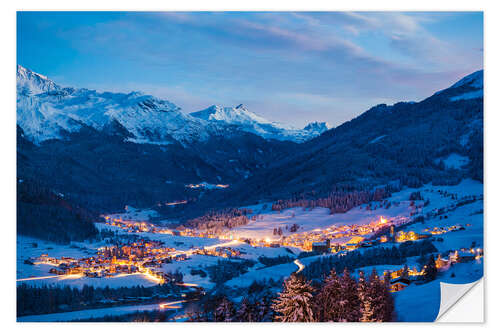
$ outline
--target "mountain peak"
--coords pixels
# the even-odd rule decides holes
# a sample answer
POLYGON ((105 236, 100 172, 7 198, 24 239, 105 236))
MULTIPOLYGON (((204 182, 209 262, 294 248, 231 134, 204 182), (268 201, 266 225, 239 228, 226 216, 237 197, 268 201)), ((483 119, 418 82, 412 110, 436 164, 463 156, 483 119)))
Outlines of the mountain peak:
POLYGON ((330 129, 330 127, 328 123, 326 122, 311 122, 304 127, 304 130, 311 132, 318 133, 318 135, 330 129))
POLYGON ((234 107, 225 107, 213 105, 203 110, 191 113, 190 116, 219 124, 237 126, 240 130, 258 135, 266 139, 287 140, 298 142, 302 142, 319 135, 330 128, 326 123, 313 122, 307 125, 304 129, 300 129, 270 121, 248 110, 242 103, 234 107))
POLYGON ((20 65, 17 65, 16 79, 17 83, 17 90, 20 94, 29 95, 34 95, 60 89, 62 88, 45 76, 35 72, 20 65))
POLYGON ((268 124, 272 123, 264 118, 259 116, 254 113, 249 111, 243 104, 240 104, 235 107, 224 107, 217 105, 213 105, 203 110, 191 113, 190 115, 196 118, 199 118, 208 121, 220 121, 236 125, 240 125, 252 123, 268 124))

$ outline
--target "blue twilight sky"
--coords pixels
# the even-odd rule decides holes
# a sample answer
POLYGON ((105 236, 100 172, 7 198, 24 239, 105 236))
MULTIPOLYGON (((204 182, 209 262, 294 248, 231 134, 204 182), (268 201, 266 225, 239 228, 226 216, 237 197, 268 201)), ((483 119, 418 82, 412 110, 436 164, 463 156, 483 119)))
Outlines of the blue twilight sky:
POLYGON ((463 76, 483 67, 483 16, 481 12, 249 12, 152 12, 17 12, 17 62, 21 65, 48 76, 61 85, 101 90, 126 92, 137 90, 170 100, 187 112, 201 110, 213 104, 232 106, 242 103, 252 111, 271 120, 302 126, 311 121, 326 121, 335 126, 356 116, 375 104, 424 99, 436 91, 449 86, 463 76))

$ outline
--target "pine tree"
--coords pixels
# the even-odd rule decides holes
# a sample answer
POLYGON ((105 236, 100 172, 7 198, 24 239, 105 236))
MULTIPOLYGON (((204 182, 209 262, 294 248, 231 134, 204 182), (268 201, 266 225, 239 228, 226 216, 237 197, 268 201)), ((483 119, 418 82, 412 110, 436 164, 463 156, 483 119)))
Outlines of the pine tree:
POLYGON ((255 311, 256 321, 263 322, 272 322, 276 314, 272 307, 273 303, 273 299, 272 295, 268 294, 262 297, 260 301, 255 303, 255 311))
POLYGON ((384 315, 384 287, 382 282, 375 269, 373 269, 369 279, 368 287, 367 292, 367 296, 370 301, 370 307, 372 312, 371 316, 370 321, 374 321, 379 322, 383 321, 384 315))
POLYGON ((235 311, 233 303, 225 297, 223 297, 223 298, 217 307, 215 311, 215 321, 220 322, 229 322, 233 321, 235 315, 235 311))
POLYGON ((311 322, 315 321, 313 313, 313 294, 314 290, 309 281, 306 281, 304 277, 296 274, 292 273, 290 277, 284 281, 283 290, 275 301, 272 307, 277 313, 275 320, 283 322, 311 322))
POLYGON ((257 320, 255 320, 254 309, 254 305, 250 303, 248 299, 244 298, 241 303, 239 308, 236 314, 237 320, 240 322, 252 322, 257 320))
POLYGON ((371 322, 373 318, 373 311, 372 307, 371 296, 368 292, 369 287, 368 280, 367 282, 363 271, 359 272, 358 288, 358 292, 360 300, 360 308, 361 316, 360 321, 365 322, 371 322))
POLYGON ((386 272, 382 281, 374 269, 370 277, 369 282, 368 292, 367 293, 371 303, 372 314, 371 321, 382 322, 393 321, 394 306, 393 298, 390 292, 390 274, 386 272))
POLYGON ((340 280, 335 271, 335 269, 332 269, 328 277, 325 279, 324 284, 317 296, 315 298, 315 310, 316 316, 318 321, 324 322, 333 321, 340 321, 341 306, 340 302, 342 291, 342 287, 340 283, 340 280))
POLYGON ((390 274, 386 274, 384 277, 383 286, 383 298, 384 302, 383 313, 382 321, 386 322, 393 321, 394 317, 394 300, 390 291, 390 274))
POLYGON ((340 301, 341 309, 340 321, 351 322, 358 322, 361 316, 360 309, 360 299, 359 299, 357 282, 351 277, 349 272, 346 267, 340 280, 342 291, 341 297, 340 301))
POLYGON ((431 254, 428 259, 426 264, 424 267, 424 278, 426 281, 430 281, 434 280, 437 276, 437 270, 435 261, 433 255, 431 254))
POLYGON ((409 269, 407 265, 408 264, 405 264, 403 270, 401 274, 401 278, 403 278, 408 279, 409 277, 409 269))

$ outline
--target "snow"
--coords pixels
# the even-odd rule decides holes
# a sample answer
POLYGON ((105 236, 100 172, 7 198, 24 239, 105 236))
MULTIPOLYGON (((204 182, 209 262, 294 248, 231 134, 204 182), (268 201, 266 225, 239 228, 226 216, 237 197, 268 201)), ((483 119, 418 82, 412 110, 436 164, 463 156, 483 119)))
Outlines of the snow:
POLYGON ((379 141, 388 135, 382 135, 380 136, 379 136, 370 141, 369 144, 375 143, 379 141))
POLYGON ((83 126, 88 126, 101 131, 116 122, 128 131, 130 135, 125 141, 140 144, 167 145, 177 141, 184 145, 207 140, 211 135, 219 135, 226 130, 238 129, 259 135, 267 139, 288 140, 300 142, 321 134, 327 128, 318 124, 307 129, 297 129, 269 121, 249 111, 241 105, 234 108, 225 108, 214 106, 191 115, 183 113, 180 108, 171 102, 138 92, 124 93, 100 92, 88 89, 62 88, 46 77, 18 65, 17 70, 17 123, 23 130, 27 138, 36 144, 52 139, 64 139, 65 132, 72 133, 80 131, 83 126))
MULTIPOLYGON (((164 247, 171 247, 181 251, 188 250, 195 247, 201 247, 217 245, 226 243, 228 241, 221 240, 214 238, 186 237, 166 234, 146 232, 139 233, 133 233, 152 240, 156 240, 161 241, 165 243, 164 247)), ((130 235, 132 234, 116 226, 107 225, 102 223, 95 223, 96 227, 101 230, 104 229, 115 231, 119 234, 126 235, 130 235)))
POLYGON ((451 97, 450 100, 451 101, 465 100, 479 98, 483 98, 483 89, 478 89, 480 90, 477 90, 469 92, 456 96, 451 97))
MULTIPOLYGON (((483 276, 483 259, 465 263, 454 264, 449 270, 439 274, 437 280, 421 285, 413 284, 401 291, 394 294, 396 307, 399 321, 433 321, 439 313, 440 301, 440 282, 452 283, 457 284, 474 282, 483 276)), ((484 248, 483 200, 478 200, 469 204, 463 205, 445 213, 446 219, 437 217, 425 220, 423 224, 413 224, 405 227, 405 231, 423 232, 425 228, 443 227, 454 225, 464 225, 465 230, 450 232, 436 236, 444 241, 433 241, 434 245, 440 253, 463 248, 469 248, 474 241, 477 247, 484 248)), ((466 178, 459 185, 449 186, 434 186, 426 185, 421 190, 423 197, 430 200, 430 205, 424 208, 424 214, 437 208, 450 207, 454 200, 440 195, 437 190, 446 191, 457 195, 458 199, 462 198, 468 195, 483 195, 483 184, 466 178)), ((415 266, 411 263, 410 267, 415 266)))
POLYGON ((440 219, 437 217, 431 219, 427 219, 423 224, 419 223, 410 225, 405 228, 405 231, 413 231, 417 233, 423 233, 426 228, 432 229, 435 227, 443 227, 455 225, 461 225, 465 227, 465 230, 449 232, 435 236, 444 240, 441 242, 433 242, 434 246, 441 252, 452 250, 457 250, 463 248, 469 248, 474 241, 478 247, 483 247, 484 234, 483 215, 482 211, 483 207, 483 201, 477 201, 473 203, 459 207, 452 211, 445 213, 447 219, 440 219))
POLYGON ((17 317, 17 322, 51 322, 64 321, 83 320, 93 318, 101 318, 107 315, 112 315, 116 316, 123 315, 140 311, 154 311, 152 310, 162 311, 157 302, 156 304, 120 306, 104 308, 84 310, 68 312, 46 314, 17 317))
POLYGON ((277 238, 272 234, 275 228, 281 227, 285 235, 289 235, 285 228, 297 223, 300 227, 298 232, 312 231, 319 228, 323 229, 331 226, 350 225, 356 224, 363 225, 377 220, 382 216, 389 219, 401 216, 408 216, 413 209, 409 205, 408 196, 399 206, 393 205, 388 209, 383 208, 379 208, 372 210, 367 210, 363 207, 356 207, 345 213, 333 214, 332 216, 329 209, 320 207, 315 208, 311 210, 305 210, 301 207, 292 208, 284 210, 280 213, 276 212, 263 213, 258 215, 255 221, 250 220, 249 224, 232 229, 232 235, 239 237, 263 239, 267 237, 271 239, 277 238))
POLYGON ((200 182, 202 183, 194 184, 189 184, 185 185, 185 187, 195 189, 209 189, 207 190, 223 189, 229 187, 229 185, 225 184, 212 184, 205 182, 200 182))
POLYGON ((395 306, 397 313, 397 321, 412 322, 427 322, 434 321, 439 313, 440 303, 440 282, 459 284, 470 283, 476 281, 482 277, 483 273, 483 264, 481 260, 468 263, 461 263, 453 265, 449 270, 439 275, 437 279, 431 282, 421 285, 412 284, 403 290, 393 294, 395 301, 395 306), (454 273, 455 277, 450 276, 454 273))
POLYGON ((264 124, 270 124, 271 122, 266 119, 261 117, 250 111, 246 109, 243 105, 239 105, 235 107, 224 107, 213 105, 206 109, 196 112, 191 113, 192 116, 209 121, 223 121, 230 124, 239 125, 243 125, 255 123, 264 124))
POLYGON ((94 254, 98 244, 82 243, 74 243, 74 246, 68 245, 61 245, 25 236, 18 235, 16 244, 17 252, 17 264, 16 273, 17 279, 25 278, 33 276, 40 276, 49 275, 48 271, 53 266, 43 265, 34 265, 24 264, 24 260, 34 257, 38 257, 42 254, 47 254, 51 257, 71 256, 72 257, 86 257, 94 254), (37 243, 37 247, 33 247, 33 243, 37 243))
POLYGON ((95 255, 96 249, 105 244, 97 243, 74 243, 71 245, 61 245, 24 236, 17 236, 17 256, 16 279, 20 280, 17 284, 25 283, 31 285, 67 285, 81 288, 85 284, 92 285, 95 287, 103 287, 108 286, 114 288, 124 286, 133 286, 137 285, 150 286, 156 285, 158 282, 152 281, 142 274, 123 274, 108 278, 93 278, 76 275, 68 276, 55 276, 48 271, 55 266, 44 264, 31 265, 23 263, 27 259, 37 257, 43 254, 53 257, 59 258, 64 256, 66 257, 81 258, 95 255), (43 279, 29 280, 23 280, 34 277, 48 277, 43 279), (33 243, 37 243, 38 247, 33 247, 33 243))
POLYGON ((189 114, 197 118, 214 123, 234 126, 243 131, 252 133, 261 136, 266 139, 287 140, 298 142, 302 142, 319 135, 329 129, 328 124, 324 123, 314 122, 309 124, 302 129, 295 128, 291 126, 284 125, 276 122, 272 122, 250 111, 241 104, 235 107, 225 107, 213 105, 206 109, 189 114))
POLYGON ((288 263, 282 264, 269 267, 261 269, 252 270, 238 277, 232 279, 226 282, 226 285, 230 287, 240 288, 244 288, 249 286, 255 281, 261 281, 269 279, 278 280, 287 277, 292 273, 298 269, 297 265, 292 262, 288 263))
POLYGON ((435 162, 438 164, 442 160, 446 168, 451 168, 458 169, 462 168, 468 164, 470 160, 467 156, 464 156, 456 153, 452 153, 447 156, 447 157, 439 159, 438 158, 435 162))
MULTIPOLYGON (((392 204, 389 209, 379 207, 373 210, 365 210, 366 205, 356 207, 345 213, 330 215, 327 208, 317 208, 310 210, 299 208, 286 209, 279 213, 271 210, 270 202, 245 207, 253 210, 252 216, 257 216, 256 222, 251 220, 250 224, 232 229, 233 235, 261 239, 266 237, 273 238, 272 232, 274 228, 281 227, 286 234, 285 227, 297 223, 300 227, 299 232, 310 231, 335 225, 366 224, 378 219, 382 216, 388 219, 409 216, 414 209, 408 204, 411 192, 419 191, 425 200, 429 200, 429 204, 421 208, 421 213, 425 215, 443 207, 448 210, 440 216, 429 217, 422 223, 415 223, 404 226, 403 230, 423 233, 428 229, 458 225, 464 226, 465 230, 452 231, 432 237, 443 241, 432 241, 439 253, 470 247, 473 242, 480 248, 484 248, 483 201, 483 184, 470 179, 465 179, 456 185, 446 186, 437 186, 427 184, 418 189, 406 188, 393 194, 388 199, 392 204), (457 207, 456 203, 473 195, 479 196, 477 200, 457 207)), ((483 264, 482 259, 471 262, 455 264, 448 270, 439 274, 437 280, 422 285, 412 284, 405 289, 394 294, 398 321, 433 321, 439 312, 440 298, 440 282, 455 283, 468 283, 478 280, 483 274, 483 264)), ((95 243, 77 243, 71 245, 59 245, 23 236, 17 236, 17 279, 51 276, 48 272, 52 265, 28 265, 23 263, 25 259, 46 253, 52 257, 70 256, 78 258, 92 255, 101 244, 95 243), (39 247, 31 246, 35 241, 39 247)), ((272 257, 283 256, 295 257, 300 251, 296 249, 259 247, 254 247, 245 243, 215 239, 177 236, 144 232, 136 235, 165 242, 165 246, 175 248, 179 251, 186 251, 195 248, 219 246, 225 246, 237 249, 242 253, 241 258, 257 261, 260 256, 272 257)), ((114 287, 138 285, 151 286, 157 284, 143 275, 137 274, 123 274, 109 278, 90 278, 79 276, 53 276, 45 279, 31 280, 24 282, 34 285, 54 284, 79 287, 88 284, 98 287, 114 287)), ((162 270, 166 272, 182 271, 184 278, 184 282, 196 284, 210 290, 214 285, 208 278, 190 274, 192 269, 202 269, 206 272, 207 267, 226 259, 214 256, 190 255, 186 261, 176 261, 163 265, 162 270)), ((260 262, 250 268, 248 272, 226 282, 225 286, 239 288, 248 286, 253 282, 271 278, 275 280, 283 279, 299 269, 297 264, 292 262, 264 268, 260 262)), ((126 212, 116 215, 125 219, 142 220, 156 212, 126 206, 126 212)), ((401 269, 401 265, 378 265, 359 268, 368 275, 374 267, 381 276, 384 271, 401 269)), ((323 256, 331 256, 335 254, 323 254, 299 259, 305 266, 323 256)), ((32 320, 69 320, 65 315, 54 314, 32 320)), ((97 228, 114 230, 119 234, 130 234, 118 227, 97 223, 97 228)), ((408 258, 407 263, 410 268, 416 266, 417 257, 408 258)), ((424 201, 417 201, 416 205, 421 205, 424 201)), ((104 313, 99 308, 99 317, 104 313)), ((394 246, 388 243, 380 246, 394 246)), ((30 319, 26 317, 19 320, 30 319)))
MULTIPOLYGON (((24 284, 22 283, 34 286, 41 286, 45 285, 52 286, 67 286, 81 288, 85 285, 90 285, 96 288, 98 287, 102 288, 107 287, 114 288, 135 286, 140 285, 146 287, 156 286, 158 282, 141 273, 125 274, 119 274, 114 276, 103 278, 95 278, 78 275, 64 275, 58 276, 47 273, 47 279, 25 280, 17 281, 17 285, 24 284)), ((34 267, 42 266, 53 267, 48 265, 35 265, 34 267)))
POLYGON ((216 265, 219 260, 228 260, 223 258, 214 256, 197 255, 193 255, 188 257, 188 259, 183 261, 174 261, 171 263, 162 265, 161 271, 166 272, 174 272, 178 270, 183 274, 183 282, 192 284, 196 284, 204 288, 209 289, 213 287, 214 283, 210 282, 210 281, 206 267, 216 265), (199 269, 204 270, 207 275, 206 277, 202 277, 199 275, 191 275, 191 269, 199 269))
POLYGON ((463 78, 453 85, 452 84, 451 88, 457 88, 463 86, 470 86, 476 88, 483 88, 483 75, 484 71, 483 70, 479 70, 463 78))
POLYGON ((40 74, 31 71, 19 65, 17 67, 17 92, 28 95, 34 95, 46 92, 60 89, 60 87, 52 81, 46 77, 40 74))
POLYGON ((85 125, 101 130, 115 121, 124 127, 132 136, 129 140, 141 143, 168 144, 172 142, 172 138, 182 143, 206 140, 209 136, 209 129, 206 122, 180 112, 180 108, 171 102, 137 92, 127 94, 106 92, 98 92, 94 90, 69 88, 62 88, 45 77, 24 68, 18 66, 17 83, 18 92, 17 101, 17 124, 21 127, 28 138, 37 144, 50 139, 62 139, 64 131, 77 132, 85 125), (28 89, 34 93, 23 93, 28 89))
POLYGON ((127 221, 148 221, 152 218, 159 216, 158 212, 152 209, 137 209, 133 207, 127 205, 125 208, 125 212, 121 213, 117 213, 108 215, 111 219, 121 219, 127 221))
POLYGON ((304 127, 304 130, 311 132, 316 133, 316 135, 319 135, 326 131, 330 129, 332 127, 326 122, 311 122, 304 127))
POLYGON ((242 253, 241 257, 245 259, 257 260, 260 256, 272 258, 280 256, 288 256, 293 257, 302 251, 295 248, 281 247, 276 248, 268 247, 254 247, 248 244, 244 243, 242 244, 231 245, 228 247, 234 248, 238 250, 242 253))
POLYGON ((483 98, 483 70, 479 70, 465 77, 450 87, 451 88, 455 88, 464 87, 473 88, 473 90, 450 98, 450 101, 466 100, 470 99, 479 98, 483 98))
MULTIPOLYGON (((267 280, 272 278, 275 281, 288 277, 291 273, 295 272, 299 269, 298 265, 293 262, 277 265, 276 265, 259 269, 253 269, 246 273, 238 277, 232 279, 226 282, 227 286, 236 288, 240 287, 244 288, 249 286, 255 281, 260 281, 267 280)), ((300 262, 305 266, 311 262, 317 260, 323 256, 331 256, 334 254, 326 254, 322 255, 312 256, 300 259, 300 262)))

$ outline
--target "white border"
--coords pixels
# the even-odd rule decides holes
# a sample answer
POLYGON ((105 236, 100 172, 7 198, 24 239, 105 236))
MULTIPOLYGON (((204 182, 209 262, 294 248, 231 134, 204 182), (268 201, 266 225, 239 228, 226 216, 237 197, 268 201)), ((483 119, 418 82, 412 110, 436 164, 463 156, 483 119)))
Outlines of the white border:
MULTIPOLYGON (((498 31, 500 31, 500 18, 497 11, 496 1, 422 0, 409 2, 380 0, 374 1, 362 1, 354 0, 338 2, 329 2, 316 0, 300 1, 293 0, 283 1, 258 0, 237 3, 233 0, 165 2, 145 0, 140 1, 124 0, 118 1, 90 0, 84 1, 50 0, 39 1, 31 0, 2 3, 1 20, 2 47, 0 54, 1 81, 0 138, 2 160, 0 176, 1 195, 0 202, 1 221, 4 235, 2 242, 3 267, 8 267, 1 276, 2 296, 1 310, 2 322, 5 332, 15 330, 63 332, 70 330, 74 332, 93 330, 117 330, 130 332, 147 328, 143 325, 122 324, 15 324, 15 317, 15 209, 15 76, 16 10, 221 10, 340 10, 457 11, 473 11, 484 10, 485 32, 485 181, 485 240, 486 258, 485 275, 498 276, 498 265, 489 265, 490 259, 498 260, 498 247, 489 235, 499 235, 500 217, 495 207, 499 198, 499 183, 498 145, 500 141, 499 118, 500 109, 498 101, 499 73, 498 31)), ((498 323, 498 316, 493 304, 486 304, 486 325, 482 325, 424 324, 389 324, 385 325, 341 324, 318 324, 313 326, 297 324, 284 325, 270 324, 238 324, 234 325, 212 324, 166 324, 149 324, 147 330, 195 332, 216 330, 220 332, 249 332, 256 329, 267 331, 285 329, 289 332, 302 332, 306 329, 312 329, 316 331, 353 330, 364 328, 377 331, 411 331, 452 329, 456 331, 467 331, 492 328, 498 323)), ((487 285, 486 301, 493 300, 500 295, 496 281, 487 285)))

